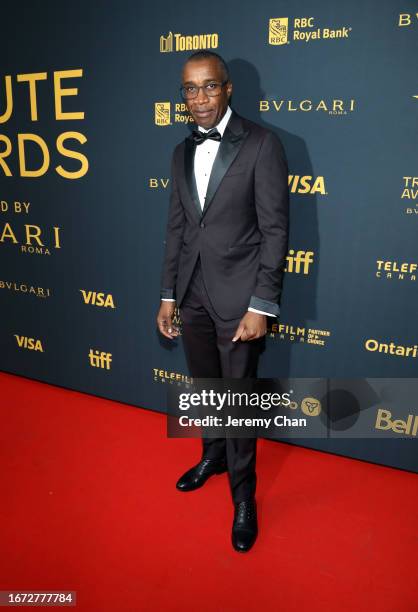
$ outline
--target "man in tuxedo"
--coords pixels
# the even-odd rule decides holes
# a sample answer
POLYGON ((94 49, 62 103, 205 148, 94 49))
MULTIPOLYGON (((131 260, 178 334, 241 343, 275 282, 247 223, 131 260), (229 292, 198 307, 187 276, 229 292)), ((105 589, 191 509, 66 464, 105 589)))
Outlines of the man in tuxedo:
MULTIPOLYGON (((280 312, 279 303, 288 244, 288 172, 285 154, 279 138, 271 131, 238 115, 229 105, 232 87, 226 63, 217 53, 199 50, 188 58, 183 66, 181 93, 197 128, 174 149, 171 165, 171 190, 161 282, 160 308, 157 317, 158 330, 170 340, 178 336, 178 329, 172 324, 176 303, 181 317, 183 345, 192 378, 255 378, 261 343, 267 331, 267 316, 277 317, 280 312)), ((203 485, 211 475, 227 472, 234 505, 232 543, 235 549, 244 552, 251 548, 258 534, 255 494, 256 484, 256 438, 203 438, 202 459, 178 480, 177 489, 186 493, 203 485)))

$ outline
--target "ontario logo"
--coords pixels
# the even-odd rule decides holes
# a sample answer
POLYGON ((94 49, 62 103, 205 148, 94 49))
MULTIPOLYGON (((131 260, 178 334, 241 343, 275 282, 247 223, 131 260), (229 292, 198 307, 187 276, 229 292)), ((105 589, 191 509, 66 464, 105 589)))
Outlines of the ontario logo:
POLYGON ((316 398, 308 397, 303 399, 300 406, 303 413, 308 416, 318 416, 321 411, 321 401, 316 398))
POLYGON ((180 33, 174 33, 170 31, 167 36, 160 35, 160 52, 165 53, 186 51, 204 49, 211 49, 218 48, 219 44, 219 37, 218 33, 201 34, 191 35, 184 35, 180 33))
POLYGON ((395 356, 417 358, 418 345, 407 346, 395 344, 393 341, 381 342, 373 338, 370 338, 365 341, 364 346, 367 351, 373 352, 377 352, 395 356))
POLYGON ((291 22, 291 28, 289 28, 289 17, 269 18, 268 39, 269 45, 282 45, 289 44, 290 40, 295 41, 303 41, 307 43, 316 40, 337 40, 348 39, 353 28, 344 26, 338 28, 320 27, 316 26, 314 17, 310 17, 294 18, 291 22))
POLYGON ((189 112, 185 103, 174 103, 174 113, 171 112, 171 101, 166 102, 154 102, 154 121, 156 126, 168 126, 174 123, 182 123, 186 124, 195 122, 189 112))

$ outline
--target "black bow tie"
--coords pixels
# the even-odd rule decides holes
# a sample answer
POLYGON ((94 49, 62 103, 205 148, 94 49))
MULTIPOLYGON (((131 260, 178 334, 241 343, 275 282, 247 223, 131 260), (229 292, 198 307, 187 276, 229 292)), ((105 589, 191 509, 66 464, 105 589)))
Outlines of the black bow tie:
POLYGON ((211 139, 217 141, 221 141, 222 137, 218 130, 216 128, 212 128, 206 133, 196 129, 193 130, 192 135, 194 142, 198 145, 202 143, 207 139, 211 139))

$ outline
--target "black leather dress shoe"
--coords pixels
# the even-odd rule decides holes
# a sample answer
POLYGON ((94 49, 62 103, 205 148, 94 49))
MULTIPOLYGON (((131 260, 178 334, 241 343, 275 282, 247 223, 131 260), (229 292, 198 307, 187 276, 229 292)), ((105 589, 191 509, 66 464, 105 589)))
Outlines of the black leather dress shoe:
POLYGON ((176 488, 181 491, 191 491, 203 486, 209 477, 215 474, 220 474, 227 471, 226 459, 202 459, 197 465, 189 469, 178 481, 176 485, 176 488))
POLYGON ((246 552, 252 547, 258 535, 257 512, 255 498, 247 501, 243 501, 235 504, 234 520, 232 530, 232 542, 234 549, 240 552, 246 552))

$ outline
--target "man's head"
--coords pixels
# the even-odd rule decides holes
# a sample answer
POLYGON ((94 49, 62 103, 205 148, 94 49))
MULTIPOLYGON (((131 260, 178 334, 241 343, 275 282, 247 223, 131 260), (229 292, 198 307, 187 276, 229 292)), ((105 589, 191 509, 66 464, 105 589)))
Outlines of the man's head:
POLYGON ((182 86, 186 95, 185 102, 190 113, 197 124, 205 129, 209 129, 217 125, 222 118, 227 108, 232 91, 232 84, 229 78, 228 68, 222 57, 212 51, 198 51, 189 57, 183 67, 182 76, 182 86), (197 93, 196 98, 191 96, 197 93))

